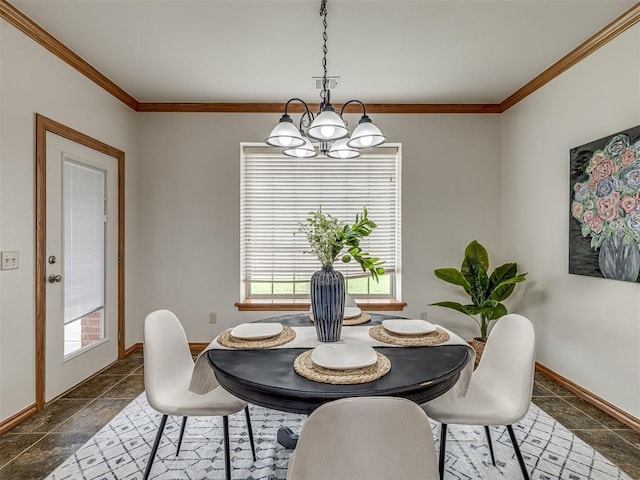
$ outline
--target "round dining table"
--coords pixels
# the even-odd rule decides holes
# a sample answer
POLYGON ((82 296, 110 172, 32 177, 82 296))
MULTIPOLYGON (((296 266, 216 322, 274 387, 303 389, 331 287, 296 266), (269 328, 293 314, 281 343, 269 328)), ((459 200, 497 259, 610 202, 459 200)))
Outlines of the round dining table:
MULTIPOLYGON (((463 345, 442 345, 422 347, 373 347, 391 361, 391 371, 379 379, 368 383, 344 385, 321 383, 306 379, 295 372, 293 365, 296 357, 310 348, 276 348, 257 350, 239 350, 211 349, 206 352, 211 366, 220 385, 234 395, 250 403, 286 412, 308 414, 324 403, 346 397, 373 396, 397 396, 406 398, 420 404, 436 398, 450 389, 458 380, 461 371, 470 359, 469 348, 463 345)), ((312 326, 308 313, 272 317, 258 322, 277 322, 290 327, 312 326)), ((400 318, 396 316, 370 313, 371 321, 361 326, 368 327, 379 325, 382 320, 400 318)), ((344 326, 342 330, 357 327, 344 326)))

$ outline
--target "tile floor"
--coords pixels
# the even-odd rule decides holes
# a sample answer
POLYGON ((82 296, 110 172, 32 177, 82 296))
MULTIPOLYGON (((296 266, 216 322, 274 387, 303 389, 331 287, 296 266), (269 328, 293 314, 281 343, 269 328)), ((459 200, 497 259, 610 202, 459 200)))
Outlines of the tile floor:
MULTIPOLYGON (((0 437, 0 480, 34 480, 44 478, 144 390, 143 359, 141 353, 134 353, 50 404, 43 410, 0 437)), ((640 480, 640 434, 600 411, 542 375, 536 373, 533 398, 534 403, 560 422, 575 434, 619 466, 634 479, 640 480)))

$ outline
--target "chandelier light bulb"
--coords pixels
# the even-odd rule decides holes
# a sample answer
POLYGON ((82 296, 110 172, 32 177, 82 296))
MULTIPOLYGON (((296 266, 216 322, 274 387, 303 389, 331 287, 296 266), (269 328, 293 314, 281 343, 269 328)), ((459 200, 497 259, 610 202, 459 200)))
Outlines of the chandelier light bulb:
POLYGON ((321 125, 320 130, 322 137, 326 138, 330 138, 334 136, 335 134, 335 128, 336 127, 328 125, 330 126, 322 126, 321 125))
POLYGON ((348 138, 344 138, 334 142, 329 151, 327 155, 331 158, 342 159, 348 159, 360 157, 361 153, 357 150, 348 146, 347 143, 348 138))
POLYGON ((372 123, 370 118, 366 115, 363 115, 360 120, 358 125, 354 130, 348 142, 347 143, 349 147, 356 148, 366 148, 379 146, 384 143, 387 139, 376 126, 372 123))
POLYGON ((326 104, 313 121, 307 131, 308 136, 320 141, 334 141, 346 137, 349 133, 342 118, 330 104, 326 104))
POLYGON ((371 146, 374 140, 372 136, 364 136, 360 138, 360 142, 364 147, 368 147, 371 146))
POLYGON ((277 147, 296 147, 301 146, 305 143, 298 129, 294 125, 289 115, 285 113, 281 118, 278 124, 273 129, 269 137, 265 141, 266 144, 277 147))
POLYGON ((288 156, 298 158, 311 158, 316 156, 317 154, 314 147, 306 136, 305 136, 303 131, 300 131, 301 138, 304 140, 304 144, 293 148, 284 149, 283 153, 288 156))

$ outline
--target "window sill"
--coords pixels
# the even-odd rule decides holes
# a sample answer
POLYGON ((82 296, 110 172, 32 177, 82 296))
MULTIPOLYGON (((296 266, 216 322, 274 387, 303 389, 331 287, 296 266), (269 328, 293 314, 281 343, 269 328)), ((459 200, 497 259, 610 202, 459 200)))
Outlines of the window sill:
MULTIPOLYGON (((310 307, 310 303, 308 299, 246 299, 235 304, 239 311, 308 311, 310 307)), ((406 302, 402 302, 392 299, 359 299, 355 302, 363 311, 401 311, 407 306, 406 302)))

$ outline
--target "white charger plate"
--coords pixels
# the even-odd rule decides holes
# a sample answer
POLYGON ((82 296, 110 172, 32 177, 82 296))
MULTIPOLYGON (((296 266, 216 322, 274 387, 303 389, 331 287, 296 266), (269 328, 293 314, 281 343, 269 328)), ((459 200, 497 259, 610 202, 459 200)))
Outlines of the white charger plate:
POLYGON ((282 324, 278 323, 245 323, 237 326, 230 331, 232 337, 247 340, 259 340, 279 335, 283 330, 282 324))
POLYGON ((361 309, 358 307, 345 307, 344 309, 344 313, 343 318, 345 319, 349 319, 358 317, 361 313, 361 309))
POLYGON ((384 329, 399 335, 418 335, 430 333, 436 331, 436 326, 424 320, 412 319, 398 319, 396 320, 383 320, 382 323, 384 329))
POLYGON ((311 357, 312 362, 321 367, 336 370, 343 370, 348 369, 361 368, 373 365, 377 362, 377 356, 375 351, 372 347, 367 345, 341 344, 331 345, 330 344, 317 346, 312 352, 311 357))

